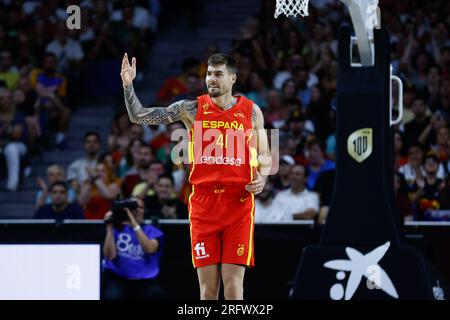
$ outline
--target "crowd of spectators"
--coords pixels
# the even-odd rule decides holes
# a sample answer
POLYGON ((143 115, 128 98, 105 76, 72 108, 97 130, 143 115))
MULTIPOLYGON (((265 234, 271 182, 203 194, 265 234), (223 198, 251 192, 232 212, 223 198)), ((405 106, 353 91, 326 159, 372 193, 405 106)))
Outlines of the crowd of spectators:
MULTIPOLYGON (((310 1, 308 18, 273 18, 275 0, 262 0, 260 13, 245 22, 232 43, 231 52, 238 64, 238 77, 234 93, 245 95, 257 103, 264 113, 266 129, 280 129, 280 168, 278 173, 270 178, 263 192, 256 197, 256 221, 272 220, 287 221, 298 219, 315 219, 319 224, 325 221, 331 197, 335 170, 335 111, 332 102, 336 95, 337 55, 337 32, 343 21, 350 21, 347 10, 338 0, 320 0, 310 1)), ((450 5, 447 1, 399 0, 395 1, 380 1, 382 24, 390 32, 393 72, 401 77, 404 84, 404 112, 402 121, 395 129, 395 189, 397 206, 406 220, 426 220, 429 209, 450 209, 450 142, 449 135, 450 85, 449 71, 450 63, 449 19, 450 5)), ((140 57, 146 50, 134 37, 145 37, 154 30, 151 23, 143 23, 139 11, 134 6, 113 10, 115 2, 97 1, 82 1, 89 4, 89 11, 92 30, 63 36, 64 31, 58 27, 58 16, 38 6, 24 16, 37 14, 40 18, 32 24, 36 36, 23 38, 18 30, 16 46, 5 48, 1 40, 2 59, 0 79, 5 78, 5 88, 1 89, 2 112, 8 112, 20 97, 15 90, 22 89, 22 100, 32 104, 22 108, 29 112, 22 121, 10 114, 10 139, 15 142, 14 151, 21 155, 21 129, 28 128, 27 145, 44 133, 38 115, 47 108, 50 116, 56 117, 56 132, 64 134, 72 108, 64 102, 70 91, 70 80, 79 76, 77 67, 87 59, 96 59, 117 53, 115 47, 126 48, 131 56, 140 57), (73 58, 61 59, 57 50, 49 50, 65 37, 74 41, 73 58), (34 63, 42 61, 42 69, 36 71, 24 57, 23 51, 32 46, 41 47, 43 53, 34 63), (54 23, 54 39, 38 31, 50 22, 54 23), (5 71, 19 75, 4 77, 5 71)), ((86 156, 76 160, 67 168, 66 191, 69 198, 83 207, 86 219, 101 219, 117 195, 144 199, 146 209, 145 218, 187 218, 187 202, 191 187, 187 181, 189 166, 171 162, 170 153, 175 144, 170 138, 173 131, 184 126, 181 122, 154 126, 138 126, 130 123, 125 110, 115 116, 112 130, 107 142, 108 150, 100 150, 100 138, 96 132, 87 133, 84 139, 86 156)), ((212 44, 204 50, 204 57, 188 58, 180 63, 181 74, 166 79, 156 95, 154 105, 166 105, 178 99, 193 99, 205 91, 205 58, 221 49, 212 44)), ((47 192, 47 183, 41 180, 36 206, 49 205, 53 198, 52 188, 47 192)), ((17 15, 7 14, 7 21, 14 26, 18 19, 17 15)), ((48 184, 55 183, 50 176, 54 170, 65 173, 60 167, 49 169, 48 184)), ((0 39, 6 39, 4 27, 0 31, 0 39)))
MULTIPOLYGON (((118 67, 114 68, 124 49, 143 61, 157 27, 157 19, 160 9, 159 0, 137 1, 76 0, 72 1, 54 0, 41 1, 25 0, 0 0, 0 143, 2 176, 7 179, 5 191, 17 191, 22 175, 26 177, 31 174, 30 160, 49 148, 68 149, 66 137, 72 115, 77 109, 82 97, 91 97, 93 92, 109 95, 111 91, 102 87, 100 91, 98 86, 106 82, 98 77, 110 78, 112 83, 118 83, 111 75, 118 67), (71 5, 78 5, 80 9, 80 29, 69 29, 66 24, 69 15, 66 9, 71 5)), ((113 89, 120 93, 120 84, 113 89)))

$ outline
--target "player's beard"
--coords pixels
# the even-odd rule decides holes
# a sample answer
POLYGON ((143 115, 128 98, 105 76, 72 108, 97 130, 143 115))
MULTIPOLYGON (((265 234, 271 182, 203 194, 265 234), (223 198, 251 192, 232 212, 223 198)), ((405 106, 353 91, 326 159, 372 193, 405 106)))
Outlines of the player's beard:
POLYGON ((209 87, 208 90, 208 94, 211 96, 209 97, 215 98, 219 97, 227 93, 229 91, 225 89, 227 88, 219 87, 215 90, 211 91, 209 87))
POLYGON ((208 87, 208 94, 211 96, 209 97, 215 98, 219 97, 224 94, 223 93, 220 89, 220 88, 216 90, 211 91, 208 87))

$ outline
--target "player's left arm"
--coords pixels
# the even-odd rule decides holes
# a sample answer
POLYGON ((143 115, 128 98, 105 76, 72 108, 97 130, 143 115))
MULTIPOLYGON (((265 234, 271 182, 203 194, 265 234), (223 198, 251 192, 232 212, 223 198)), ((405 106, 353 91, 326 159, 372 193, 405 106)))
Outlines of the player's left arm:
POLYGON ((263 188, 267 181, 271 169, 272 163, 271 154, 269 146, 267 134, 264 128, 264 117, 262 112, 260 108, 254 103, 252 112, 253 134, 255 141, 256 150, 257 152, 258 166, 255 178, 251 183, 246 186, 246 190, 252 193, 257 194, 261 192, 263 188))

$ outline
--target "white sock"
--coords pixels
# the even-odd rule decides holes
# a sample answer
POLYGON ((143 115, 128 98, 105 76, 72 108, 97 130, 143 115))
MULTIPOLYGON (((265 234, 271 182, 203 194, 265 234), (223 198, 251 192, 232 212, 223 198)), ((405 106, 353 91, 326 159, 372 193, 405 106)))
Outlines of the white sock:
POLYGON ((59 132, 58 132, 56 136, 56 143, 60 143, 64 140, 65 136, 65 133, 59 132))

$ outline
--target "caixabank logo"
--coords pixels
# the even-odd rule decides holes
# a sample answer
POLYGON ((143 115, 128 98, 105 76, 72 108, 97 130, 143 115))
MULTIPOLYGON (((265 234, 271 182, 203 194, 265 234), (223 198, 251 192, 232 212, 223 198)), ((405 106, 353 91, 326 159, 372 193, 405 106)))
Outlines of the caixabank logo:
POLYGON ((378 289, 382 290, 387 294, 395 299, 399 298, 396 288, 386 272, 379 264, 380 260, 384 257, 390 246, 390 241, 376 248, 365 255, 355 249, 350 247, 346 247, 345 251, 350 260, 331 260, 326 262, 323 266, 330 269, 337 270, 336 277, 338 281, 344 281, 349 271, 347 282, 345 288, 341 282, 336 283, 330 287, 330 298, 334 300, 342 300, 340 299, 350 300, 356 291, 364 277, 366 280, 367 289, 378 289))

